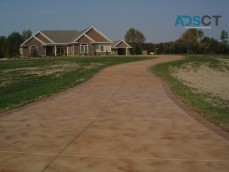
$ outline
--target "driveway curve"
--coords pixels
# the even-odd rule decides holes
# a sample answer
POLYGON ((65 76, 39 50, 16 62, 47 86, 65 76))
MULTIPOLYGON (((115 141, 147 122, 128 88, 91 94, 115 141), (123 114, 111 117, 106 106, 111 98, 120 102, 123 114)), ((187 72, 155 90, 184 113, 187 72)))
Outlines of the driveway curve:
POLYGON ((103 70, 90 80, 83 84, 46 99, 9 113, 0 116, 0 172, 73 172, 77 171, 82 172, 87 172, 91 171, 96 172, 138 172, 167 171, 182 172, 187 171, 214 172, 229 171, 229 144, 227 139, 217 134, 194 119, 189 113, 175 103, 166 93, 162 86, 161 82, 152 74, 145 69, 153 64, 180 59, 180 56, 160 56, 159 58, 147 61, 137 62, 119 65, 107 68, 103 70))

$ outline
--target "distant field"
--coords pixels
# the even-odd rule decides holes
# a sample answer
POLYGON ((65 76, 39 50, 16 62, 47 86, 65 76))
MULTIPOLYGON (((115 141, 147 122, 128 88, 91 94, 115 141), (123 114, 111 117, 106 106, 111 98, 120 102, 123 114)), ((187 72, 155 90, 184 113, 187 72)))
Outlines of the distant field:
POLYGON ((229 131, 229 57, 199 56, 187 56, 183 60, 161 64, 152 67, 152 71, 160 77, 168 82, 174 92, 189 104, 202 113, 204 117, 213 122, 219 126, 229 131))
POLYGON ((54 94, 61 91, 79 84, 86 81, 92 77, 96 73, 105 67, 117 64, 138 61, 152 59, 152 57, 139 57, 135 56, 125 57, 119 57, 63 57, 51 58, 29 59, 22 59, 14 60, 0 61, 0 112, 24 105, 29 103, 54 94))

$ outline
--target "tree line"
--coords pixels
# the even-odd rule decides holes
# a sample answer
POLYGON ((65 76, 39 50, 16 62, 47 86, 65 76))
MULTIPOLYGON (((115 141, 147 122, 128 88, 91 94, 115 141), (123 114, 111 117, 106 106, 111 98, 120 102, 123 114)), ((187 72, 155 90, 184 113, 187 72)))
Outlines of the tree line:
POLYGON ((153 43, 145 43, 145 37, 143 33, 133 28, 130 28, 126 33, 125 37, 125 41, 129 43, 132 47, 132 54, 142 54, 142 51, 145 50, 149 53, 150 52, 155 52, 155 50, 159 50, 159 53, 166 54, 229 54, 228 36, 228 32, 224 30, 221 32, 220 37, 221 42, 213 38, 212 38, 205 36, 203 31, 198 29, 192 28, 187 30, 180 36, 178 40, 172 42, 158 43, 157 44, 153 43))
MULTIPOLYGON (((172 42, 156 43, 145 43, 146 39, 142 32, 134 28, 130 28, 125 35, 125 41, 132 46, 131 53, 135 55, 142 54, 143 50, 145 50, 149 53, 150 52, 155 52, 155 50, 159 50, 159 53, 166 54, 229 54, 228 35, 227 31, 223 30, 220 35, 220 41, 216 40, 217 39, 205 36, 202 30, 192 28, 185 31, 177 40, 172 42)), ((30 29, 26 29, 21 34, 17 32, 12 32, 8 37, 0 36, 0 58, 5 58, 20 57, 20 45, 27 39, 32 36, 32 32, 30 29)))
POLYGON ((20 34, 19 32, 12 32, 8 37, 2 36, 0 36, 0 58, 6 58, 19 57, 20 55, 20 45, 26 40, 30 37, 32 36, 32 31, 29 29, 25 30, 22 30, 24 31, 20 34))

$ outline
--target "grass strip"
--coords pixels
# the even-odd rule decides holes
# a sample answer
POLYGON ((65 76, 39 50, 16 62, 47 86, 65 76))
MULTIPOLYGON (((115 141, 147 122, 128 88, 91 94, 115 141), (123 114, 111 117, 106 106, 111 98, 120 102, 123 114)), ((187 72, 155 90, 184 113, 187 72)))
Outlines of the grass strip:
MULTIPOLYGON (((170 70, 171 67, 176 67, 178 68, 187 63, 188 63, 192 62, 195 66, 194 65, 195 68, 203 64, 208 64, 209 67, 215 68, 219 68, 219 61, 218 57, 210 56, 187 56, 182 59, 182 60, 159 64, 152 66, 151 71, 168 83, 170 87, 173 92, 184 101, 202 114, 205 118, 226 130, 229 131, 229 109, 228 107, 216 106, 213 104, 207 101, 206 100, 208 96, 207 94, 197 92, 192 88, 184 84, 182 81, 175 78, 171 75, 170 70)), ((227 60, 228 58, 223 57, 227 60)))

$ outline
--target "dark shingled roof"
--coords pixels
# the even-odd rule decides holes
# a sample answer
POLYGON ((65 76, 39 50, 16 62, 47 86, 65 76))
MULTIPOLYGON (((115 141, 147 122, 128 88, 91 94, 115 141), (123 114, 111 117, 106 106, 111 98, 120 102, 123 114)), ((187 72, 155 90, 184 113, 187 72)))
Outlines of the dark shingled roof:
POLYGON ((74 30, 41 30, 43 31, 39 31, 48 37, 49 38, 56 43, 70 43, 72 42, 82 34, 82 30, 81 32, 74 30))

